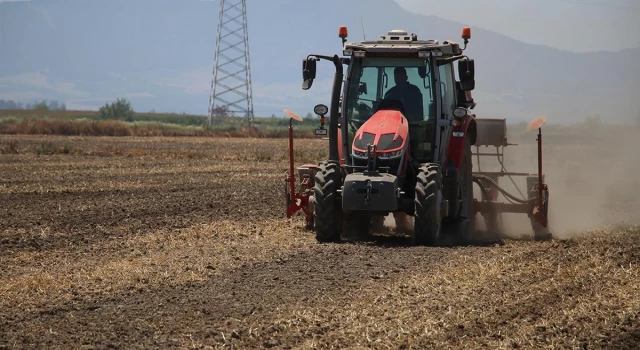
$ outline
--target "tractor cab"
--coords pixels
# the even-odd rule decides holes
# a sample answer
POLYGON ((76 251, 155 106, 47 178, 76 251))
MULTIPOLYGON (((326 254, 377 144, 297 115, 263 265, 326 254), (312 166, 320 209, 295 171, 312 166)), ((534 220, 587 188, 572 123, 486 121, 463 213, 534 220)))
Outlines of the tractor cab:
MULTIPOLYGON (((386 57, 360 57, 354 59, 346 79, 350 82, 344 92, 344 106, 342 110, 345 126, 343 130, 347 146, 350 151, 346 155, 350 156, 351 164, 356 165, 359 159, 366 159, 365 155, 366 147, 349 148, 348 145, 367 144, 373 136, 371 127, 358 134, 358 130, 375 115, 380 119, 387 119, 400 114, 404 117, 398 120, 401 124, 406 122, 409 135, 395 135, 395 130, 390 129, 380 137, 394 137, 388 142, 383 142, 385 146, 403 143, 399 140, 410 139, 409 146, 413 158, 422 160, 433 159, 431 152, 435 134, 435 124, 437 112, 434 90, 435 82, 431 69, 429 59, 386 57), (399 113, 379 113, 381 111, 395 111, 399 113), (355 144, 353 138, 358 135, 355 144)), ((377 147, 380 152, 384 151, 386 147, 377 147)), ((401 155, 396 151, 391 157, 401 155)), ((393 122, 390 127, 394 129, 393 122)))

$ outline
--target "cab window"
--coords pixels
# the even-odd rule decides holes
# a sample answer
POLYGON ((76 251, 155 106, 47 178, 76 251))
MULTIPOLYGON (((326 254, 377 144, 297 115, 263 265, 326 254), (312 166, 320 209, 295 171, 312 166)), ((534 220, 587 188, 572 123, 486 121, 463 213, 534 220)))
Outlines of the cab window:
POLYGON ((455 99, 456 95, 455 82, 452 68, 451 64, 446 64, 439 67, 439 75, 441 87, 442 101, 442 110, 444 115, 446 119, 453 119, 453 111, 456 107, 456 101, 455 99))

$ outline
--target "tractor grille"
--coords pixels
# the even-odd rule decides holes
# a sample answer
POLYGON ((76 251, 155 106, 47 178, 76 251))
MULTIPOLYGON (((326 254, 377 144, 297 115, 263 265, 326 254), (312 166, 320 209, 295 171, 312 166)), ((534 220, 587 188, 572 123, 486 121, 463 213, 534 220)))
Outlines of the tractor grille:
MULTIPOLYGON (((378 169, 385 168, 389 168, 388 172, 391 174, 397 175, 399 169, 401 158, 390 159, 382 159, 378 158, 376 162, 376 166, 378 169)), ((367 159, 359 159, 354 157, 354 165, 360 167, 367 167, 367 159)), ((359 169, 355 171, 361 172, 362 170, 359 169)), ((380 172, 386 172, 385 170, 380 172)))

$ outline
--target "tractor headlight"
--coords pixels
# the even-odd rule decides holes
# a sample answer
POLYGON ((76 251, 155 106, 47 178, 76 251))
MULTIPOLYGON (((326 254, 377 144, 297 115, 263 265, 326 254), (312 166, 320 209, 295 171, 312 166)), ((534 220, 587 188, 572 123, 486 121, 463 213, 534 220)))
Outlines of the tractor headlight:
POLYGON ((365 152, 361 152, 353 149, 352 154, 355 158, 363 159, 367 159, 367 156, 365 152))
POLYGON ((379 154, 378 157, 379 159, 383 159, 385 160, 397 158, 401 156, 402 152, 402 150, 392 152, 384 153, 379 154))
POLYGON ((455 109, 454 109, 453 113, 456 118, 463 118, 467 116, 467 109, 460 107, 455 109))
MULTIPOLYGON (((387 160, 397 158, 401 156, 402 154, 402 149, 397 151, 385 153, 378 153, 377 157, 382 160, 387 160)), ((367 153, 355 150, 354 150, 353 149, 352 154, 355 158, 362 159, 367 159, 367 153)))

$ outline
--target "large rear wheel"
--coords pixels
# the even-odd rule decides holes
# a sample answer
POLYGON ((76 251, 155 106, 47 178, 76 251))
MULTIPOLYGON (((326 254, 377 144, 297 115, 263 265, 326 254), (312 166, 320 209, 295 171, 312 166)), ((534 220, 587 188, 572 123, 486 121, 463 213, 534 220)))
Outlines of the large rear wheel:
POLYGON ((460 191, 461 203, 458 226, 455 232, 458 243, 468 240, 475 230, 475 218, 476 214, 474 210, 473 182, 472 171, 472 155, 471 142, 469 137, 466 137, 465 140, 461 165, 460 191))
POLYGON ((473 187, 471 142, 469 138, 465 139, 458 179, 458 192, 455 200, 459 203, 457 213, 449 213, 449 217, 443 222, 443 236, 446 236, 446 245, 458 245, 467 242, 470 238, 475 229, 475 212, 473 206, 473 187))
POLYGON ((439 165, 434 163, 424 163, 419 169, 415 190, 415 197, 414 201, 415 207, 414 237, 414 244, 435 245, 439 243, 441 227, 441 223, 442 179, 439 165))
POLYGON ((340 168, 338 164, 324 162, 319 165, 314 178, 315 184, 313 189, 314 193, 314 199, 313 210, 316 238, 317 241, 322 243, 339 242, 342 229, 342 212, 341 201, 336 192, 340 188, 341 180, 340 168))

